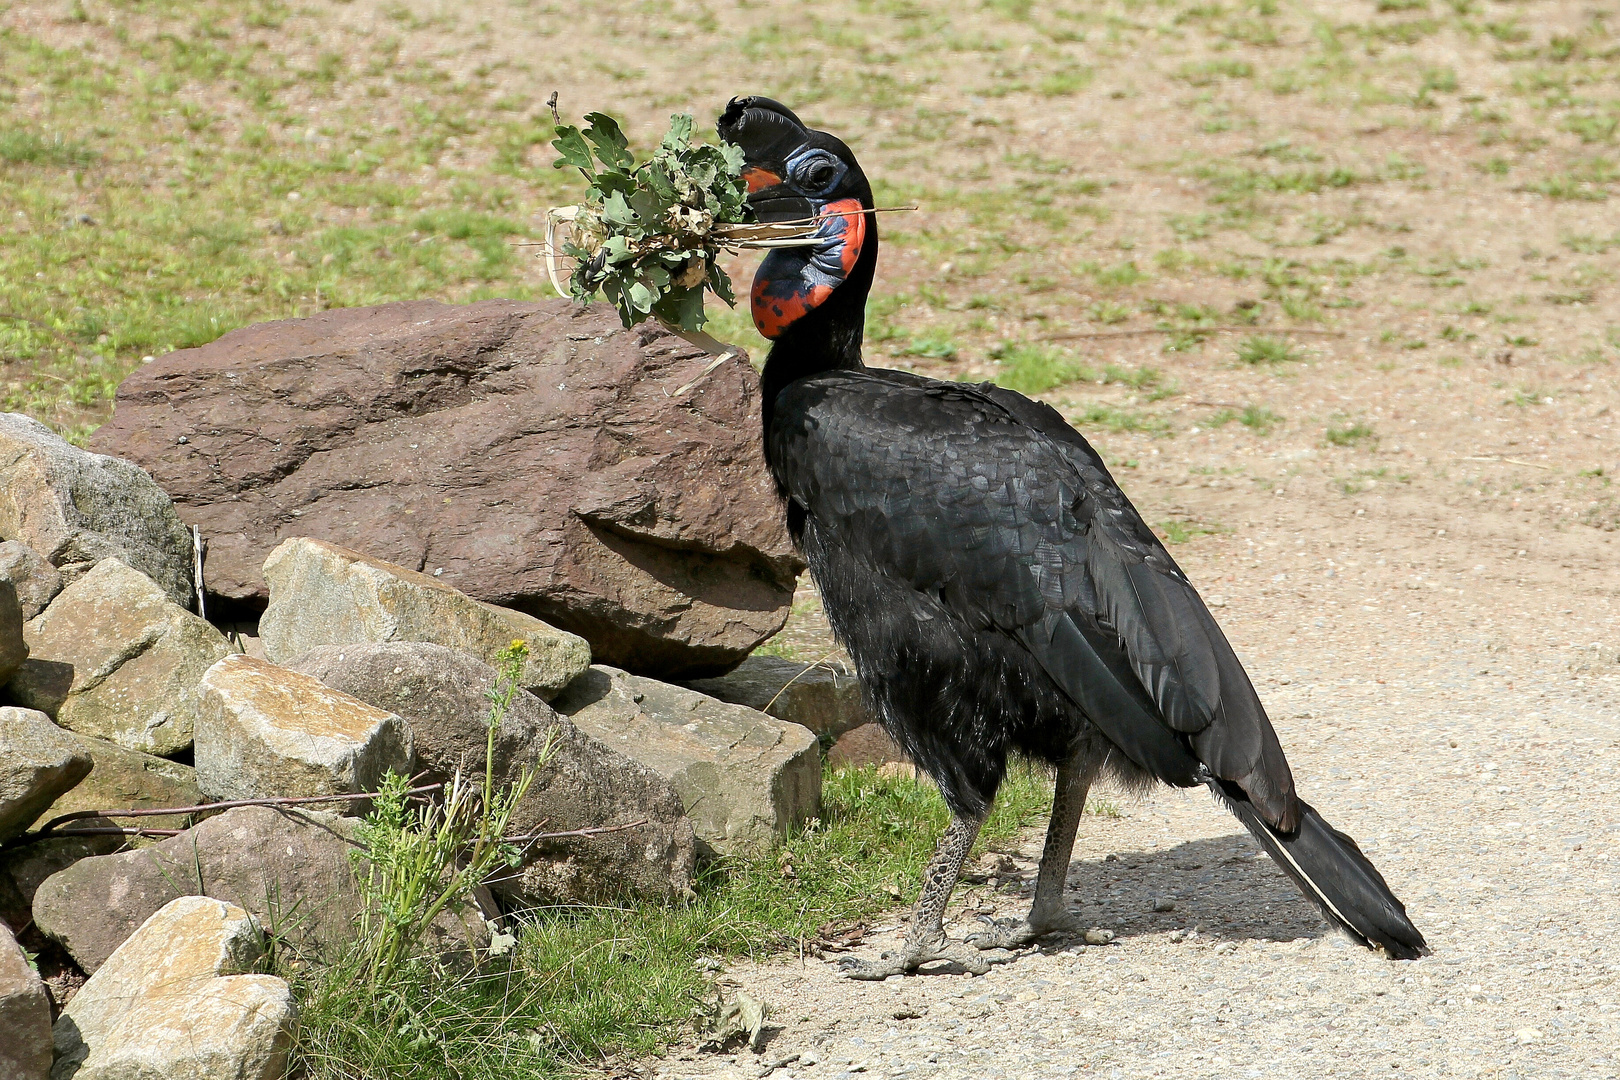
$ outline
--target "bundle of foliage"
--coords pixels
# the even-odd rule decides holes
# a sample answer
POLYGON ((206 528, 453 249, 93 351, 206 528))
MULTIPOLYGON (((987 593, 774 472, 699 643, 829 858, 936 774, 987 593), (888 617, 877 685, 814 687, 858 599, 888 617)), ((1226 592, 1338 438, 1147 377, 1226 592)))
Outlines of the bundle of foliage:
POLYGON ((693 117, 677 114, 651 159, 638 166, 617 120, 597 111, 586 115, 586 129, 560 124, 553 145, 559 153, 555 168, 577 167, 590 185, 583 205, 569 209, 574 233, 562 250, 578 262, 568 284, 573 298, 586 302, 598 292, 615 305, 626 328, 654 315, 667 323, 695 333, 706 323, 703 292, 710 289, 730 306, 736 304, 729 277, 716 262, 725 242, 724 227, 745 222, 747 186, 741 179, 742 153, 736 146, 693 144, 693 117))

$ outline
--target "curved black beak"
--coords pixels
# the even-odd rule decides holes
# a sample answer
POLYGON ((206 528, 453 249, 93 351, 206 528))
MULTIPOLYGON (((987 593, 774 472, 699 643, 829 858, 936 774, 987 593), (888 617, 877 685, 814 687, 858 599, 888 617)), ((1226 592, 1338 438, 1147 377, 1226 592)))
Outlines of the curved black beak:
POLYGON ((787 159, 808 141, 811 133, 791 110, 772 99, 754 96, 732 98, 717 122, 719 136, 743 150, 745 162, 742 175, 749 188, 749 204, 759 221, 767 223, 807 222, 819 209, 813 202, 784 183, 787 159))

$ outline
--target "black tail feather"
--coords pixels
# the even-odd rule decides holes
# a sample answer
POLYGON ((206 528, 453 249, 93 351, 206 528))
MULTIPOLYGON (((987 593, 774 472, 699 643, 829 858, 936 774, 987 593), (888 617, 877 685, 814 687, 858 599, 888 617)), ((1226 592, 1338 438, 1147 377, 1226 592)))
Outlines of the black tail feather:
POLYGON ((1380 948, 1392 959, 1414 959, 1428 952, 1426 942, 1384 880, 1351 837, 1334 829, 1312 808, 1301 801, 1301 825, 1292 835, 1276 832, 1263 821, 1240 788, 1229 782, 1211 779, 1207 782, 1219 801, 1241 820, 1274 860, 1331 921, 1367 947, 1380 948))

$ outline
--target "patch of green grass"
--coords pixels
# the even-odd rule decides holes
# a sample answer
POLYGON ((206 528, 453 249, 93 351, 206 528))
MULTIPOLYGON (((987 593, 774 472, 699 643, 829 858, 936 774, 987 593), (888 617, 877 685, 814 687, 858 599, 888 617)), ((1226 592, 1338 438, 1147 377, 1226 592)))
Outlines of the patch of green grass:
POLYGON ((1242 60, 1227 58, 1219 58, 1202 61, 1190 61, 1181 65, 1176 72, 1176 77, 1196 87, 1208 86, 1221 79, 1242 79, 1251 78, 1254 72, 1251 64, 1242 60))
POLYGON ((1095 263, 1085 263, 1082 267, 1093 279, 1099 285, 1112 288, 1126 288, 1150 279, 1151 275, 1139 268, 1133 260, 1127 260, 1110 266, 1105 267, 1095 263))
POLYGON ((935 359, 952 359, 958 354, 958 346, 948 338, 940 335, 921 335, 913 338, 902 351, 902 355, 917 356, 935 359))
POLYGON ((1263 335, 1252 335, 1242 339, 1235 347, 1235 355, 1240 362, 1255 366, 1298 362, 1304 359, 1303 351, 1287 339, 1263 335))
POLYGON ((1076 67, 1053 73, 1042 78, 1037 84, 1036 89, 1043 95, 1049 97, 1067 96, 1077 93, 1091 84, 1095 75, 1094 69, 1087 67, 1076 67))
POLYGON ((1077 412, 1068 416, 1069 421, 1079 427, 1098 427, 1114 433, 1142 433, 1158 435, 1170 434, 1171 425, 1165 418, 1150 413, 1098 403, 1090 403, 1077 412))
POLYGON ((1386 467, 1358 470, 1346 477, 1338 478, 1331 482, 1345 495, 1355 495, 1371 490, 1384 480, 1392 480, 1398 483, 1409 483, 1413 477, 1409 474, 1398 474, 1391 476, 1386 467))
POLYGON ((1552 401, 1551 397, 1543 391, 1533 387, 1523 387, 1514 391, 1510 397, 1503 402, 1503 404, 1523 408, 1541 405, 1552 401))
POLYGON ((1000 363, 992 378, 997 384, 1029 396, 1037 395, 1066 384, 1095 377, 1095 373, 1066 350, 1055 346, 1035 343, 1005 345, 993 350, 991 355, 1000 363))
POLYGON ((1087 312, 1092 319, 1105 325, 1113 325, 1129 320, 1133 310, 1127 305, 1109 301, 1100 301, 1091 305, 1087 312))
POLYGON ((1211 428, 1217 428, 1234 421, 1239 423, 1262 436, 1267 435, 1285 423, 1284 418, 1264 406, 1248 405, 1239 410, 1227 408, 1219 410, 1208 419, 1207 426, 1211 428))
MULTIPOLYGON (((457 977, 418 965, 405 969, 378 1004, 366 1000, 346 970, 295 972, 303 1009, 295 1060, 310 1080, 408 1076, 416 1080, 543 1080, 579 1074, 607 1058, 651 1055, 680 1034, 699 1002, 714 999, 713 976, 695 963, 700 959, 761 958, 815 941, 822 929, 839 930, 914 900, 921 870, 948 820, 948 811, 933 785, 860 768, 825 775, 821 818, 758 860, 729 859, 707 869, 690 902, 560 906, 526 915, 509 960, 487 963, 483 972, 457 977)), ((1013 766, 978 843, 979 850, 1005 843, 1050 811, 1050 783, 1039 770, 1013 766)))
POLYGON ((1158 527, 1165 541, 1172 544, 1184 544, 1198 536, 1215 535, 1229 530, 1218 523, 1208 524, 1187 520, 1168 520, 1160 523, 1158 527))
POLYGON ((1620 179, 1620 171, 1610 159, 1598 157, 1588 160, 1524 186, 1521 190, 1537 193, 1554 200, 1602 201, 1608 198, 1610 184, 1620 179))
POLYGON ((25 129, 6 127, 0 129, 0 162, 13 165, 31 165, 55 168, 84 168, 96 160, 96 153, 82 143, 70 141, 58 134, 47 137, 25 129))
POLYGON ((1215 190, 1210 200, 1217 203, 1236 203, 1264 194, 1315 194, 1325 190, 1344 188, 1367 181, 1367 177, 1345 167, 1307 167, 1279 170, 1270 170, 1223 162, 1195 165, 1191 170, 1192 175, 1211 184, 1215 190))
POLYGON ((1376 441, 1377 435, 1370 426, 1359 420, 1344 425, 1328 428, 1325 433, 1325 440, 1332 445, 1342 447, 1352 447, 1365 442, 1376 441))

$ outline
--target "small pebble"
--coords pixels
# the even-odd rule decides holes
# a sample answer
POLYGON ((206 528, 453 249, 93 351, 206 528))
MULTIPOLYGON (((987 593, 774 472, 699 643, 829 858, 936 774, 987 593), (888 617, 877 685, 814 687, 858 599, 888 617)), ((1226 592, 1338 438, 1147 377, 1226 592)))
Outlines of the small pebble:
POLYGON ((1176 909, 1176 905, 1175 901, 1167 898, 1161 898, 1154 901, 1152 911, 1163 913, 1172 912, 1176 909))
POLYGON ((1105 945, 1113 941, 1115 936, 1113 931, 1094 927, 1086 931, 1085 940, 1088 945, 1105 945))

